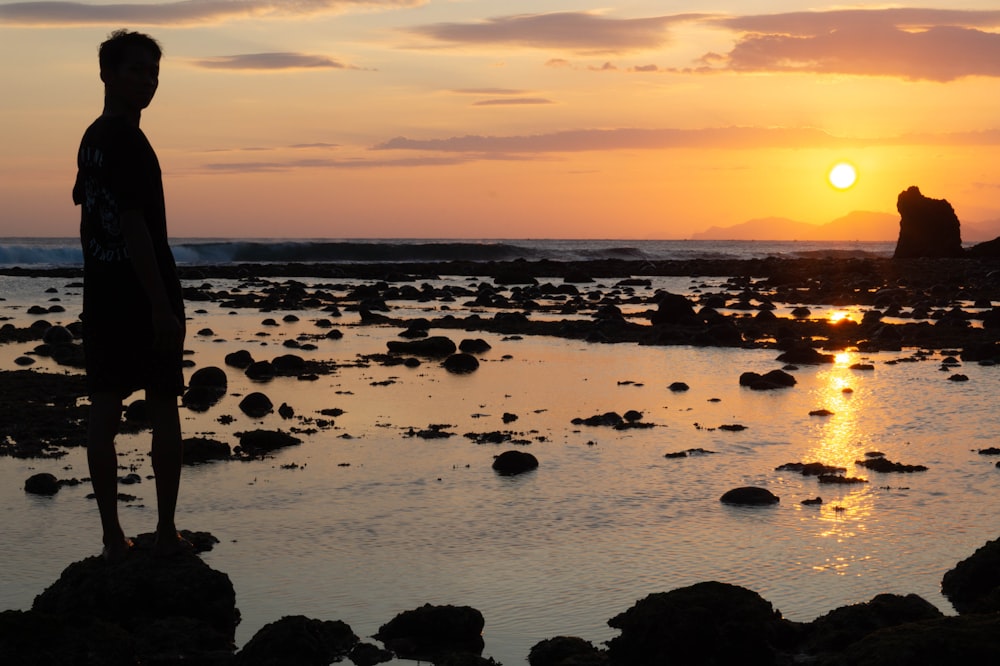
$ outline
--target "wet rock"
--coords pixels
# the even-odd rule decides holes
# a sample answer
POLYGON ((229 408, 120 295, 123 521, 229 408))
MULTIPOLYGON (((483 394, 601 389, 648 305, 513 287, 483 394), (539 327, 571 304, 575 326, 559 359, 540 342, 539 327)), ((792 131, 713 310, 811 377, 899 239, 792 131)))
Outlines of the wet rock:
POLYGON ((392 652, 381 648, 371 643, 359 643, 351 650, 348 656, 351 662, 358 666, 374 666, 377 664, 389 661, 393 658, 392 652))
POLYGON ((818 482, 823 484, 848 485, 869 483, 866 479, 855 477, 849 477, 836 474, 822 474, 817 477, 818 482))
POLYGON ((669 452, 663 455, 664 457, 669 459, 678 458, 683 458, 698 455, 708 455, 713 454, 716 452, 700 448, 693 448, 674 452, 669 452))
POLYGON ((225 394, 228 385, 225 371, 215 366, 210 366, 199 369, 192 374, 188 382, 188 388, 182 397, 182 404, 194 411, 205 411, 218 402, 225 394))
POLYGON ((764 488, 756 487, 741 487, 729 490, 720 497, 720 501, 727 504, 748 505, 768 505, 780 502, 780 498, 775 495, 770 491, 764 488))
POLYGON ((831 364, 835 362, 835 356, 831 354, 824 354, 811 347, 805 346, 797 346, 780 354, 776 359, 785 363, 808 365, 827 364, 831 364))
POLYGON ((517 421, 519 417, 515 414, 507 412, 502 414, 502 420, 505 424, 517 421))
POLYGON ((608 663, 606 653, 582 638, 569 636, 560 636, 540 641, 530 648, 528 659, 529 666, 578 666, 591 665, 595 666, 608 663))
POLYGON ((452 340, 444 336, 431 336, 423 339, 400 341, 392 340, 387 342, 388 351, 392 353, 405 354, 435 358, 448 356, 455 353, 458 349, 452 340))
POLYGON ((838 474, 846 473, 846 468, 829 465, 817 462, 804 463, 800 462, 786 463, 776 467, 776 471, 792 471, 797 472, 805 476, 814 476, 838 474))
POLYGON ((666 592, 649 595, 624 612, 610 619, 608 624, 622 633, 608 642, 608 651, 612 664, 635 666, 660 666, 664 664, 707 665, 737 664, 767 666, 775 664, 776 648, 787 641, 790 625, 771 604, 754 592, 734 585, 710 581, 666 592))
POLYGON ((183 463, 188 464, 204 463, 215 460, 228 460, 232 454, 230 446, 224 442, 204 437, 191 437, 183 439, 183 463))
POLYGON ((29 356, 19 356, 14 359, 14 364, 18 366, 25 367, 32 365, 37 361, 29 356))
POLYGON ((938 609, 918 595, 912 594, 904 596, 892 594, 880 594, 868 602, 838 608, 814 620, 809 626, 802 647, 808 654, 837 652, 878 630, 907 623, 944 617, 938 609))
POLYGON ((509 450, 497 455, 492 464, 492 469, 498 473, 506 476, 519 474, 533 470, 537 468, 539 464, 537 458, 533 455, 523 451, 513 450, 509 450))
POLYGON ((25 481, 24 488, 25 492, 33 494, 51 496, 56 494, 59 490, 61 485, 56 477, 49 473, 38 473, 31 476, 25 481))
POLYGON ((1000 650, 1000 614, 948 617, 904 624, 874 632, 824 661, 824 666, 918 666, 926 664, 940 665, 983 665, 996 663, 1000 650))
POLYGON ((480 654, 484 646, 482 635, 485 622, 481 612, 469 606, 436 605, 426 604, 415 609, 403 612, 382 626, 374 636, 400 657, 406 659, 425 659, 434 661, 433 656, 448 652, 465 651, 480 654))
POLYGON ((967 558, 961 561, 943 576, 941 588, 944 595, 960 614, 971 613, 995 613, 1000 611, 1000 538, 985 543, 967 558))
POLYGON ((245 368, 245 375, 252 380, 257 381, 268 381, 274 378, 275 372, 270 361, 255 361, 245 368))
POLYGON ((294 417, 295 413, 294 408, 283 402, 279 407, 278 410, 279 415, 284 419, 288 419, 294 417))
POLYGON ((130 666, 140 663, 135 640, 128 632, 115 624, 92 617, 62 616, 29 610, 25 611, 7 610, 0 613, 0 653, 4 658, 4 663, 19 666, 49 666, 81 664, 107 666, 130 666), (86 661, 81 661, 81 655, 85 656, 86 661))
POLYGON ((294 354, 285 354, 272 359, 271 364, 273 371, 276 376, 296 376, 303 372, 305 368, 305 362, 302 357, 294 354))
POLYGON ((925 197, 915 185, 898 194, 897 209, 901 216, 900 223, 900 230, 893 258, 898 259, 928 257, 961 257, 964 253, 961 240, 960 223, 954 210, 947 200, 925 197))
POLYGON ((856 465, 870 469, 877 472, 886 473, 894 472, 907 473, 925 471, 929 468, 923 465, 912 465, 894 462, 880 456, 855 461, 856 465))
POLYGON ((239 404, 239 407, 243 413, 252 418, 260 418, 272 412, 273 408, 273 404, 269 397, 263 393, 259 392, 252 392, 244 397, 239 404))
POLYGON ((474 339, 463 339, 459 344, 459 350, 468 353, 482 353, 488 351, 492 348, 486 341, 480 338, 474 339))
POLYGON ((73 342, 74 336, 72 332, 64 326, 58 325, 54 325, 45 330, 42 339, 44 343, 52 345, 68 344, 73 342))
POLYGON ((233 352, 226 354, 224 358, 224 363, 229 366, 245 370, 255 362, 250 352, 246 350, 238 350, 233 352))
POLYGON ((465 374, 473 372, 479 368, 479 363, 478 359, 470 354, 460 352, 450 355, 444 360, 442 364, 445 369, 452 373, 459 374, 465 374))
POLYGON ((360 640, 344 621, 328 621, 308 618, 300 615, 283 617, 262 627, 238 653, 235 660, 235 666, 276 666, 282 664, 301 666, 326 666, 347 656, 360 640))
POLYGON ((676 392, 682 392, 687 391, 690 389, 689 385, 684 382, 678 381, 672 383, 667 387, 669 391, 676 392))
POLYGON ((576 417, 571 421, 574 425, 603 426, 617 427, 623 425, 625 422, 624 418, 616 412, 612 411, 599 415, 595 415, 585 418, 576 417))
POLYGON ((653 325, 671 324, 676 325, 696 325, 701 322, 696 316, 694 304, 689 299, 682 295, 665 292, 660 292, 654 298, 658 309, 651 312, 648 317, 653 325))
POLYGON ((294 436, 279 430, 267 430, 259 429, 252 431, 238 433, 240 442, 238 454, 249 457, 258 457, 282 448, 300 444, 302 440, 294 436))
POLYGON ((110 565, 97 555, 67 566, 57 581, 35 598, 31 610, 79 622, 98 620, 115 625, 128 635, 136 653, 142 658, 128 663, 176 663, 185 660, 204 664, 211 655, 229 655, 233 651, 235 630, 240 616, 235 604, 235 592, 227 575, 212 569, 193 553, 181 553, 169 558, 157 558, 148 550, 137 545, 122 562, 110 565))
POLYGON ((739 379, 740 386, 748 386, 751 390, 771 390, 790 387, 795 385, 797 381, 793 376, 782 370, 773 370, 763 375, 755 372, 746 372, 742 373, 739 379))
POLYGON ((815 498, 811 498, 805 499, 800 502, 803 505, 822 505, 823 501, 821 497, 817 497, 815 498))

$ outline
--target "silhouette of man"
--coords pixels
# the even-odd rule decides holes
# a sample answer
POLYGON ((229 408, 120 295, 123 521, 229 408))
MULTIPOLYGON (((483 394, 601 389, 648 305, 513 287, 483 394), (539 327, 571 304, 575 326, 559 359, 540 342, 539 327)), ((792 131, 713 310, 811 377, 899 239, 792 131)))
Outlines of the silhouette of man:
POLYGON ((78 153, 78 172, 73 191, 74 202, 81 206, 80 234, 84 257, 83 336, 90 407, 87 440, 88 463, 103 530, 103 556, 111 562, 122 560, 132 547, 119 522, 117 502, 118 465, 115 442, 121 420, 123 400, 134 391, 144 388, 152 431, 152 463, 155 476, 158 517, 154 553, 167 556, 190 546, 177 532, 174 521, 182 459, 182 445, 177 396, 183 391, 182 352, 185 330, 182 294, 174 260, 168 244, 161 174, 157 157, 139 126, 141 113, 150 103, 157 89, 161 48, 154 39, 144 34, 118 29, 99 48, 100 75, 105 91, 103 112, 85 131, 78 153))

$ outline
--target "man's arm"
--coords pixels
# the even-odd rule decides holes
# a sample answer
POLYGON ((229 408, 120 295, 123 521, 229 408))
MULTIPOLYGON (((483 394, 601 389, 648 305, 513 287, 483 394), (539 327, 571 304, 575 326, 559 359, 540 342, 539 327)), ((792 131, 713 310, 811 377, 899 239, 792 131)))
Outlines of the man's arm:
POLYGON ((175 349, 183 346, 184 328, 171 306, 170 299, 159 268, 157 258, 141 210, 130 209, 122 212, 120 216, 120 224, 131 261, 140 283, 152 306, 152 319, 154 334, 154 349, 175 349))

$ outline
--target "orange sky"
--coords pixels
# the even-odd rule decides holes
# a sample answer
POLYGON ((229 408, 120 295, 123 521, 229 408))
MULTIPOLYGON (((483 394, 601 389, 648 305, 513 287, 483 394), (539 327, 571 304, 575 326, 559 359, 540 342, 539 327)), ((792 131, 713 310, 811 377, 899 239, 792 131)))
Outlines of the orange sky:
POLYGON ((773 216, 820 224, 859 210, 894 213, 896 194, 911 185, 952 203, 963 224, 1000 219, 1000 80, 1000 13, 994 1, 969 0, 956 10, 940 0, 905 5, 731 1, 697 2, 637 0, 612 7, 597 1, 265 0, 111 3, 0 2, 0 128, 0 236, 75 236, 79 215, 70 202, 78 138, 102 107, 95 48, 112 29, 124 26, 153 34, 165 48, 159 92, 142 121, 163 165, 171 234, 176 237, 686 238, 707 228, 773 216), (830 166, 844 159, 860 174, 854 187, 839 192, 825 180, 830 166))

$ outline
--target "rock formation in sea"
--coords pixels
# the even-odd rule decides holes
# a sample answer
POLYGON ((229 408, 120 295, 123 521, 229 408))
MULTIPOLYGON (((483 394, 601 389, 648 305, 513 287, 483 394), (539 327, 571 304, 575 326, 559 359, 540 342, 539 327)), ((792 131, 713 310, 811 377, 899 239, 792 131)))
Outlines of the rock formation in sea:
POLYGON ((897 201, 897 209, 901 215, 899 235, 893 258, 901 259, 926 257, 930 258, 961 257, 964 253, 962 246, 959 220, 950 203, 943 199, 934 199, 924 196, 916 186, 912 186, 899 194, 897 201))

